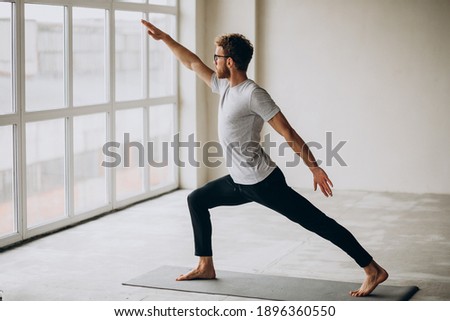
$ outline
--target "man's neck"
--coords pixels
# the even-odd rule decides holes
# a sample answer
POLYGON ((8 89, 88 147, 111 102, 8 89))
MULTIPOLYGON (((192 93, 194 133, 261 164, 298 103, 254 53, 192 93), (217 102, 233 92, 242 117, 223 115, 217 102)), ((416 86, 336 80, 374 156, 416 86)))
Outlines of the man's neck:
POLYGON ((230 85, 230 87, 233 87, 238 85, 248 79, 246 72, 240 71, 236 72, 232 72, 229 78, 228 78, 230 85))

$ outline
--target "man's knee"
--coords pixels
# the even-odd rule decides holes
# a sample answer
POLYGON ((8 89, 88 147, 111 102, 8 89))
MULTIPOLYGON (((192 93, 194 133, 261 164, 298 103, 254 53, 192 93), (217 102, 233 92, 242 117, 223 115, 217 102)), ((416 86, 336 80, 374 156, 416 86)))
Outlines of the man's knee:
POLYGON ((197 189, 193 191, 187 196, 187 201, 189 206, 192 206, 198 203, 201 198, 201 191, 198 189, 197 189))

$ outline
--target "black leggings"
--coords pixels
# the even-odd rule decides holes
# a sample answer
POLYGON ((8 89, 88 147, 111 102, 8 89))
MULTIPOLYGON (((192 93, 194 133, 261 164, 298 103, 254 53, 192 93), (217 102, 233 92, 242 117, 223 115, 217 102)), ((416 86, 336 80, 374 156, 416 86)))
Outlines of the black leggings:
POLYGON ((254 201, 280 213, 292 221, 328 240, 343 250, 354 259, 359 266, 366 267, 372 260, 370 254, 363 248, 349 231, 335 221, 324 214, 306 199, 288 186, 281 170, 277 167, 265 180, 253 185, 243 185, 234 183, 230 175, 212 181, 189 194, 187 198, 194 232, 195 256, 212 256, 211 236, 212 230, 209 209, 223 205, 239 205, 254 201))

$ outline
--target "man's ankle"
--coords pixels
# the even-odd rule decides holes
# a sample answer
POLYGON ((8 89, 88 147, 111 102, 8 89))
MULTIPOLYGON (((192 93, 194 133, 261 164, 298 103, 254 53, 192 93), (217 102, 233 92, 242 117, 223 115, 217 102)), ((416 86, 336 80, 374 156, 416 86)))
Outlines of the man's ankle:
POLYGON ((213 266, 213 261, 212 256, 203 256, 205 257, 200 257, 199 262, 199 267, 204 268, 214 267, 213 266))

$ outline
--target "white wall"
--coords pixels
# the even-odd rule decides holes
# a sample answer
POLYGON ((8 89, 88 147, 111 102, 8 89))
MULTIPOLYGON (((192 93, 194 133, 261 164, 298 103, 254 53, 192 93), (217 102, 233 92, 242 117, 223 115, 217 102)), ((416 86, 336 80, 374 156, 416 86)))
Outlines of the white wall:
MULTIPOLYGON (((450 0, 380 0, 374 1, 364 0, 208 0, 206 4, 206 44, 211 43, 216 34, 224 32, 241 32, 256 39, 256 79, 273 97, 292 124, 306 141, 315 141, 325 145, 325 132, 333 132, 333 147, 340 141, 347 141, 339 153, 348 166, 340 166, 335 159, 331 166, 324 166, 338 189, 348 189, 424 193, 450 193, 449 139, 450 129, 450 0), (256 21, 251 17, 256 9, 256 21)), ((276 158, 274 149, 271 154, 286 173, 290 186, 311 188, 311 174, 302 164, 294 168, 285 168, 284 163, 293 157, 276 158)), ((208 139, 217 139, 216 100, 208 94, 208 139)), ((223 169, 208 169, 208 178, 212 179, 225 173, 223 169)), ((325 159, 324 150, 313 149, 318 159, 325 159)), ((213 48, 204 51, 212 55, 213 48)))
MULTIPOLYGON (((240 33, 244 35, 256 46, 256 6, 257 0, 205 0, 206 25, 205 44, 206 61, 211 68, 214 69, 213 58, 215 47, 214 41, 217 35, 228 33, 240 33)), ((212 94, 209 89, 206 97, 208 106, 207 113, 208 123, 204 125, 208 127, 208 140, 218 142, 217 124, 218 110, 218 95, 212 94)), ((220 168, 208 168, 208 181, 228 174, 226 167, 223 164, 220 168)), ((255 72, 255 64, 257 59, 254 58, 249 66, 248 74, 250 78, 254 78, 255 72)))

